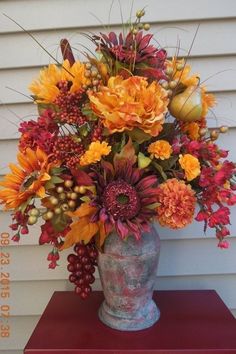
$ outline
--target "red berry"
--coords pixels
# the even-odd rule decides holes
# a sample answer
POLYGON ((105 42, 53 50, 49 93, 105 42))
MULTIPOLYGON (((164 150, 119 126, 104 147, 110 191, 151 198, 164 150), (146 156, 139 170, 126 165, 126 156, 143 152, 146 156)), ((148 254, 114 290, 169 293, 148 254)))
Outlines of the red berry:
POLYGON ((79 270, 78 269, 75 273, 76 277, 80 278, 81 276, 82 278, 83 272, 84 271, 79 270))
POLYGON ((83 278, 79 278, 81 279, 77 279, 79 280, 77 281, 79 286, 83 286, 85 282, 83 278))
POLYGON ((88 257, 85 256, 81 258, 81 263, 85 265, 89 263, 90 261, 88 257))
POLYGON ((75 293, 77 294, 81 294, 82 290, 82 288, 78 286, 76 286, 75 289, 75 293))
POLYGON ((73 264, 74 263, 78 260, 77 256, 74 254, 70 254, 69 256, 68 254, 67 260, 68 262, 73 264))
POLYGON ((77 271, 78 270, 82 270, 83 267, 81 263, 76 263, 75 267, 77 271))
POLYGON ((91 263, 86 264, 84 266, 84 270, 88 272, 90 272, 92 268, 93 267, 91 263))
POLYGON ((84 292, 81 292, 80 296, 82 299, 86 299, 88 296, 88 294, 87 293, 83 291, 84 292))
POLYGON ((95 279, 95 278, 92 274, 91 276, 91 280, 89 282, 90 284, 94 283, 95 279))
POLYGON ((91 285, 90 287, 89 285, 85 287, 84 290, 85 293, 89 294, 92 290, 91 285))
POLYGON ((74 272, 75 270, 74 265, 72 264, 68 264, 67 266, 67 270, 70 272, 74 272))
POLYGON ((84 256, 86 253, 86 247, 83 245, 82 245, 78 247, 77 254, 80 256, 84 256))
POLYGON ((86 275, 85 273, 84 280, 86 283, 90 283, 91 280, 92 282, 92 278, 93 276, 91 274, 87 273, 86 275))
POLYGON ((70 282, 73 283, 75 282, 77 278, 76 277, 74 274, 70 274, 69 279, 70 282))

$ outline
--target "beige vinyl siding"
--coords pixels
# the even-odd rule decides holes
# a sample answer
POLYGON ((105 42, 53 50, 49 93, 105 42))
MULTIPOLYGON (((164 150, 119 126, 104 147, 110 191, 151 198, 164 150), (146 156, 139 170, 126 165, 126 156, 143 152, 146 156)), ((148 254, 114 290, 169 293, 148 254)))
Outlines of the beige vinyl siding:
MULTIPOLYGON (((98 31, 109 24, 108 17, 111 0, 9 0, 0 2, 0 142, 0 179, 8 170, 7 166, 10 161, 16 161, 17 140, 19 136, 16 125, 22 120, 35 117, 36 108, 28 98, 5 87, 7 86, 29 96, 27 88, 32 79, 37 76, 39 68, 53 61, 37 45, 28 35, 1 13, 5 13, 17 21, 28 30, 55 56, 60 60, 58 42, 63 37, 70 38, 72 45, 78 49, 80 42, 92 48, 79 33, 87 30, 98 31), (91 13, 100 18, 100 22, 91 13)), ((159 43, 173 53, 178 39, 181 38, 180 54, 186 56, 199 23, 200 27, 189 59, 194 71, 201 74, 201 81, 205 80, 210 91, 215 93, 219 104, 209 116, 209 122, 212 127, 226 124, 231 127, 229 134, 222 136, 219 142, 222 147, 231 149, 230 158, 236 161, 235 139, 236 135, 236 0, 168 0, 164 2, 159 0, 134 0, 134 10, 147 6, 146 21, 151 23, 155 36, 159 43)), ((236 207, 232 213, 232 230, 231 249, 221 251, 216 246, 217 242, 211 229, 204 235, 201 223, 195 223, 182 231, 173 231, 158 227, 162 241, 162 250, 156 285, 157 289, 215 289, 236 317, 236 207)), ((23 238, 19 245, 11 244, 5 251, 10 252, 11 296, 9 303, 11 307, 11 337, 0 341, 0 354, 20 354, 52 294, 56 290, 71 290, 72 286, 67 282, 66 257, 69 251, 64 252, 58 268, 54 271, 48 270, 46 258, 51 247, 37 245, 40 226, 33 226, 30 233, 23 238)), ((118 31, 121 23, 118 2, 114 2, 109 23, 118 31)), ((11 213, 0 211, 1 232, 8 231, 11 213)), ((121 0, 124 17, 128 17, 132 1, 121 0)), ((97 278, 94 288, 100 290, 100 282, 97 278)))

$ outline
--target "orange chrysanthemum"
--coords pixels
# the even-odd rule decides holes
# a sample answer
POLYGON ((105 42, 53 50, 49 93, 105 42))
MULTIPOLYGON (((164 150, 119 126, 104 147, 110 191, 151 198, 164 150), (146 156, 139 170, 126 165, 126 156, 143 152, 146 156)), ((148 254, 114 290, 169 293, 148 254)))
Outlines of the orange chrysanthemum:
POLYGON ((182 169, 184 170, 185 174, 185 178, 189 181, 193 180, 195 178, 200 175, 201 169, 199 160, 194 156, 190 154, 179 155, 179 163, 182 169))
POLYGON ((38 149, 34 151, 29 148, 28 147, 24 153, 19 152, 17 157, 20 167, 13 164, 9 165, 12 173, 6 175, 4 180, 0 184, 5 188, 0 191, 0 196, 1 204, 5 204, 5 209, 18 208, 22 204, 27 201, 30 197, 37 196, 41 198, 45 197, 45 190, 44 186, 47 181, 51 179, 51 177, 48 170, 56 164, 48 163, 48 157, 42 150, 38 149))
POLYGON ((149 85, 146 78, 135 76, 125 79, 119 76, 109 78, 107 86, 102 86, 99 92, 90 91, 89 96, 92 109, 101 119, 105 127, 109 129, 110 133, 119 132, 126 130, 131 130, 136 127, 153 136, 157 136, 162 129, 162 125, 164 122, 165 113, 167 112, 167 106, 169 101, 166 90, 163 89, 158 83, 154 81, 149 85))
POLYGON ((81 89, 85 85, 90 84, 90 79, 85 77, 85 71, 86 69, 84 64, 78 61, 76 61, 71 67, 68 60, 65 60, 60 68, 56 64, 52 64, 47 67, 42 69, 38 79, 32 82, 29 88, 36 98, 36 103, 53 103, 59 94, 60 90, 58 86, 58 83, 66 81, 70 82, 70 87, 69 92, 73 93, 81 89))
POLYGON ((107 156, 111 151, 111 146, 108 145, 107 142, 105 142, 95 141, 90 144, 88 150, 81 156, 80 161, 80 165, 83 166, 98 162, 99 161, 101 160, 102 156, 107 156))
POLYGON ((162 140, 158 140, 158 141, 151 143, 148 147, 148 152, 153 155, 155 156, 155 158, 163 160, 170 158, 170 156, 172 152, 172 148, 168 141, 162 140))
POLYGON ((188 123, 185 123, 181 128, 182 131, 187 133, 190 139, 192 140, 196 140, 200 137, 199 130, 200 132, 200 127, 198 123, 196 122, 192 122, 188 123))
POLYGON ((180 181, 174 178, 175 179, 170 179, 160 185, 158 193, 158 201, 160 204, 157 208, 157 218, 160 224, 167 227, 174 229, 182 228, 191 223, 193 219, 195 208, 196 202, 195 193, 192 189, 190 185, 185 185, 184 181, 180 181))

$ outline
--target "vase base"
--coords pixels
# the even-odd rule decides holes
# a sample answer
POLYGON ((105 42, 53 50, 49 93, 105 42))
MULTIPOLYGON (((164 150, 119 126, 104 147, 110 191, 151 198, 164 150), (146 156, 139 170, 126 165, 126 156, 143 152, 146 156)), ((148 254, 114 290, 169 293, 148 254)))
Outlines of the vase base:
POLYGON ((118 311, 114 312, 110 309, 105 300, 100 307, 98 314, 101 321, 108 326, 115 329, 122 331, 136 331, 145 329, 150 327, 159 320, 160 316, 160 312, 157 306, 153 300, 151 300, 138 311, 130 316, 125 316, 123 312, 122 313, 118 311))

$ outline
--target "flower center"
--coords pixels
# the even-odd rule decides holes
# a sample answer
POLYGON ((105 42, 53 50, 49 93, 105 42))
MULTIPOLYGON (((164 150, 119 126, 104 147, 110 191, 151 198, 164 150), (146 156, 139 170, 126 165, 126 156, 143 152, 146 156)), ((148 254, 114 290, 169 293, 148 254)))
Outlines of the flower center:
POLYGON ((36 181, 39 175, 39 171, 35 171, 33 172, 29 175, 26 176, 22 184, 21 183, 20 192, 24 192, 26 190, 31 186, 34 181, 36 181))
POLYGON ((107 211, 112 215, 115 220, 119 219, 130 219, 136 216, 140 209, 140 199, 138 194, 134 187, 133 187, 123 180, 121 178, 120 180, 114 181, 108 184, 104 191, 103 196, 103 205, 107 211))

